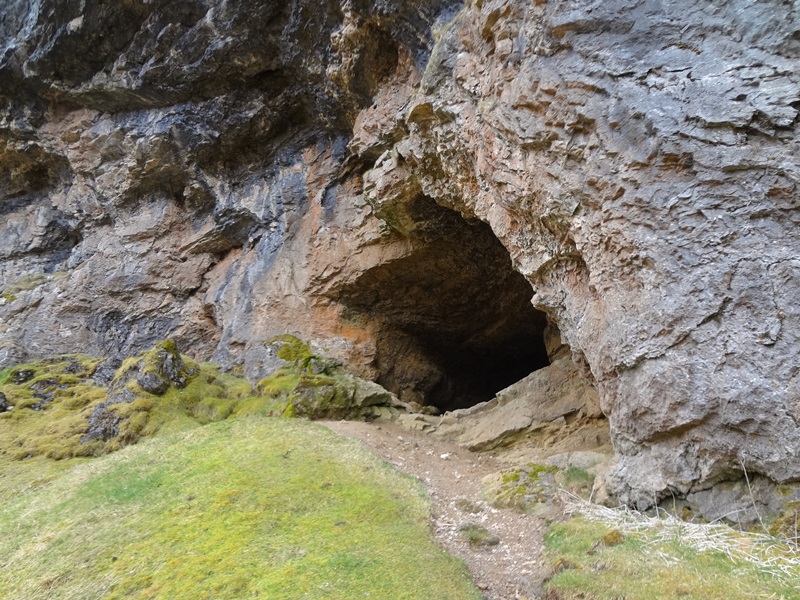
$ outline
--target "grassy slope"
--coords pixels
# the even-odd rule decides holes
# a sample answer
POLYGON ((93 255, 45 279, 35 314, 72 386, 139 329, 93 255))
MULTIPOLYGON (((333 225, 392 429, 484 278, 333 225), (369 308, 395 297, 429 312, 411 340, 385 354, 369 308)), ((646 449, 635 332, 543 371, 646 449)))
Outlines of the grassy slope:
POLYGON ((262 597, 272 599, 360 598, 457 599, 479 598, 463 565, 433 544, 428 528, 427 505, 418 484, 390 469, 354 444, 306 421, 253 417, 217 423, 148 440, 103 457, 55 462, 42 458, 0 463, 4 476, 16 483, 4 490, 0 520, 0 598, 147 598, 182 599, 262 597), (22 486, 24 476, 17 469, 24 465, 33 487, 22 486))

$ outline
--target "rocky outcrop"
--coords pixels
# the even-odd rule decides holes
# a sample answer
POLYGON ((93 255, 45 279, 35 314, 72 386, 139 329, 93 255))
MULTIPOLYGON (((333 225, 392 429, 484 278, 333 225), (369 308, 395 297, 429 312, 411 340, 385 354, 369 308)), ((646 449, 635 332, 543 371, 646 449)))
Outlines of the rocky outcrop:
POLYGON ((622 501, 643 506, 668 496, 693 494, 748 471, 782 484, 800 480, 800 402, 797 389, 800 287, 797 212, 800 21, 784 2, 596 2, 396 0, 272 3, 251 0, 224 4, 202 0, 107 3, 14 0, 0 18, 0 366, 51 353, 78 350, 100 356, 130 354, 171 335, 195 356, 242 367, 256 381, 279 367, 261 341, 287 331, 315 342, 363 376, 376 380, 404 399, 457 409, 480 402, 546 364, 557 332, 573 361, 598 393, 618 457, 606 484, 622 501))
POLYGON ((400 64, 424 62, 431 24, 445 7, 437 0, 348 7, 337 4, 242 2, 226 4, 200 1, 106 4, 99 2, 14 2, 4 10, 0 30, 0 199, 3 215, 0 242, 0 280, 6 292, 30 274, 39 276, 3 304, 3 353, 10 362, 75 346, 97 354, 131 353, 173 334, 201 356, 218 352, 218 359, 241 360, 242 346, 251 342, 252 324, 262 322, 264 309, 281 302, 290 314, 296 307, 285 298, 301 291, 289 275, 274 284, 271 268, 282 248, 296 258, 298 250, 287 241, 300 236, 298 247, 309 249, 301 218, 326 198, 332 203, 356 115, 400 64))
POLYGON ((401 402, 390 392, 378 384, 358 378, 344 370, 338 361, 314 353, 308 345, 291 335, 281 335, 265 343, 273 351, 282 364, 273 374, 259 382, 257 388, 260 394, 272 400, 277 407, 271 414, 312 419, 360 420, 391 419, 410 407, 401 402))
POLYGON ((189 380, 199 372, 197 365, 188 364, 183 359, 174 340, 166 340, 158 344, 152 349, 144 353, 141 358, 137 357, 122 363, 115 375, 110 391, 121 390, 129 381, 134 380, 142 390, 150 394, 161 396, 172 387, 179 389, 185 388, 189 380))
MULTIPOLYGON (((501 391, 490 401, 478 404, 470 408, 448 412, 440 418, 426 419, 430 425, 434 425, 437 434, 450 439, 471 450, 485 450, 508 444, 519 438, 546 429, 566 429, 567 421, 588 420, 601 418, 598 393, 580 374, 573 363, 567 356, 539 370, 501 391)), ((605 440, 596 440, 594 445, 601 446, 605 440)))

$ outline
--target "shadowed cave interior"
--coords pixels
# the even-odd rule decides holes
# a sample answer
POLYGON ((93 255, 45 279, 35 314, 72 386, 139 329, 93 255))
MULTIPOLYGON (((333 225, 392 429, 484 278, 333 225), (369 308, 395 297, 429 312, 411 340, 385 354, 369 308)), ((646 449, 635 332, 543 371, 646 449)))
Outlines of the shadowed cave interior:
POLYGON ((421 196, 405 208, 402 233, 411 243, 413 250, 405 256, 368 270, 356 281, 343 290, 339 300, 352 311, 353 317, 368 324, 377 339, 377 381, 406 400, 433 405, 443 411, 467 407, 490 399, 499 391, 549 363, 544 341, 545 315, 531 306, 532 289, 523 276, 513 270, 510 256, 487 224, 475 219, 468 219, 421 196))

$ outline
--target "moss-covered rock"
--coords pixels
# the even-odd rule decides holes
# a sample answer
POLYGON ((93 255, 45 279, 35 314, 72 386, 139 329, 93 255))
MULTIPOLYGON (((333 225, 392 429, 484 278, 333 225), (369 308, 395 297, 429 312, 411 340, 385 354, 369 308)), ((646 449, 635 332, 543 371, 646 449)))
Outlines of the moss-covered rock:
POLYGON ((133 357, 123 362, 118 370, 112 383, 112 389, 120 389, 134 378, 142 390, 153 395, 163 395, 172 386, 178 388, 185 388, 191 377, 198 373, 199 368, 193 361, 181 355, 174 340, 166 340, 158 344, 153 348, 140 356, 133 357))
POLYGON ((90 378, 98 361, 88 356, 76 355, 62 355, 31 363, 16 366, 5 370, 0 380, 0 392, 5 396, 8 407, 12 409, 0 413, 0 452, 18 459, 41 455, 56 459, 77 456, 94 455, 102 450, 97 444, 82 445, 80 440, 86 428, 86 411, 106 398, 106 390, 94 385, 90 378))
POLYGON ((64 355, 0 370, 0 452, 18 459, 41 456, 57 459, 79 456, 96 456, 113 451, 159 432, 181 430, 212 422, 245 415, 295 416, 311 418, 372 418, 398 401, 379 385, 355 377, 343 371, 338 363, 313 353, 307 345, 292 336, 282 336, 268 342, 278 345, 278 354, 286 363, 273 376, 261 381, 255 391, 244 377, 221 372, 218 366, 208 363, 197 363, 180 353, 174 341, 168 340, 141 354, 122 360, 118 357, 102 360, 80 355, 64 355))
POLYGON ((286 416, 316 419, 367 418, 378 415, 375 407, 383 406, 391 407, 398 403, 397 399, 380 385, 356 377, 344 371, 338 362, 313 353, 308 345, 292 335, 283 335, 268 340, 265 345, 277 347, 277 356, 287 362, 277 372, 259 382, 257 388, 260 393, 280 401, 283 407, 281 412, 286 416))
POLYGON ((129 404, 136 400, 136 397, 132 391, 128 389, 124 389, 114 394, 109 396, 108 400, 101 402, 95 406, 88 419, 87 430, 80 440, 82 444, 86 444, 95 440, 106 442, 120 435, 120 427, 123 417, 120 413, 114 410, 110 410, 111 407, 122 403, 129 404))
POLYGON ((522 467, 507 469, 488 476, 482 480, 483 494, 485 501, 496 508, 510 508, 523 512, 533 514, 542 514, 548 511, 557 486, 554 475, 557 471, 555 467, 529 463, 522 467))
POLYGON ((0 371, 0 392, 6 400, 7 410, 0 410, 0 452, 19 459, 42 455, 56 459, 78 456, 97 456, 136 442, 142 437, 152 435, 165 428, 173 430, 224 419, 234 414, 237 406, 253 395, 252 388, 244 378, 221 374, 216 366, 208 364, 199 365, 179 353, 174 341, 164 341, 147 352, 124 360, 115 373, 96 378, 98 366, 115 363, 78 355, 58 356, 0 371), (112 382, 108 388, 100 380, 112 382))
POLYGON ((20 292, 33 290, 47 282, 51 276, 44 273, 35 273, 21 277, 6 287, 4 291, 4 295, 15 296, 13 295, 20 292))
POLYGON ((772 535, 793 540, 796 544, 800 544, 800 501, 793 501, 785 504, 778 515, 774 519, 770 525, 769 530, 772 535))
POLYGON ((89 418, 89 426, 83 442, 95 439, 105 440, 109 446, 121 446, 136 442, 139 438, 153 435, 162 430, 178 430, 235 416, 242 406, 248 406, 249 413, 274 414, 265 401, 260 403, 253 398, 253 389, 243 377, 221 373, 219 367, 210 363, 197 363, 181 353, 173 340, 166 340, 145 353, 124 360, 115 373, 108 389, 108 398, 96 406, 89 418))

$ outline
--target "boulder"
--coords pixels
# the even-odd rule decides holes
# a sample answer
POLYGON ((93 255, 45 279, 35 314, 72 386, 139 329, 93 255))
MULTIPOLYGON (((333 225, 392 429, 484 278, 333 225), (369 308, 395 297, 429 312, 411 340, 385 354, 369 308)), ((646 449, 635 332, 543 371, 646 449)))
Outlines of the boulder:
MULTIPOLYGON (((123 361, 115 373, 110 388, 110 392, 123 389, 126 384, 133 379, 145 392, 159 396, 167 392, 171 387, 182 388, 186 386, 190 378, 197 374, 198 370, 197 365, 182 356, 174 340, 167 340, 157 344, 151 349, 139 356, 123 361)), ((117 362, 114 358, 105 360, 99 367, 105 371, 117 362)), ((101 373, 100 377, 106 378, 107 374, 101 373)))
POLYGON ((593 386, 585 380, 569 357, 563 357, 547 367, 538 370, 511 386, 501 391, 490 401, 465 409, 446 413, 436 434, 455 440, 461 445, 472 450, 485 450, 511 442, 512 438, 554 422, 563 422, 564 417, 570 415, 589 417, 599 417, 599 398, 593 386))

